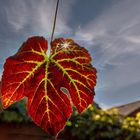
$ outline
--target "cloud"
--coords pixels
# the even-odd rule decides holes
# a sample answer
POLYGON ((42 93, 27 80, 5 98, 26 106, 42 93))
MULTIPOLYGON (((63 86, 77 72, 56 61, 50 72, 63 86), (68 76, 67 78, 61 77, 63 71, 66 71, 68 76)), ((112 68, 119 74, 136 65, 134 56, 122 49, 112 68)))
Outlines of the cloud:
MULTIPOLYGON (((29 36, 37 35, 40 35, 45 37, 50 38, 52 30, 55 11, 56 4, 57 0, 15 0, 11 1, 7 0, 4 1, 0 0, 1 5, 0 6, 0 20, 1 18, 0 27, 0 33, 1 31, 0 38, 0 63, 3 64, 5 59, 9 56, 14 54, 20 46, 24 40, 25 41, 29 36)), ((70 34, 71 30, 68 24, 68 21, 70 17, 71 8, 73 5, 75 1, 74 0, 68 1, 70 0, 63 1, 65 2, 60 1, 60 3, 58 13, 57 21, 55 33, 55 37, 59 35, 70 34)))
MULTIPOLYGON (((54 0, 39 0, 41 1, 35 0, 29 0, 31 1, 25 0, 13 0, 15 1, 10 1, 6 3, 4 3, 4 8, 6 15, 8 23, 12 26, 10 27, 17 32, 21 31, 25 31, 27 32, 29 28, 32 31, 37 32, 48 35, 50 36, 52 29, 54 16, 56 3, 58 1, 54 0)), ((70 29, 67 24, 67 22, 69 15, 70 9, 73 3, 73 0, 71 1, 60 2, 59 13, 57 20, 57 25, 56 30, 58 35, 59 32, 59 34, 64 33, 70 31, 70 29)))
MULTIPOLYGON (((86 42, 82 44, 87 44, 89 50, 93 55, 93 59, 96 61, 92 61, 98 70, 98 83, 96 88, 98 93, 103 96, 97 96, 97 100, 106 102, 106 104, 109 104, 107 95, 113 95, 114 99, 116 99, 112 105, 115 104, 122 103, 118 100, 122 100, 120 96, 123 92, 124 96, 121 97, 126 97, 127 93, 125 88, 127 88, 132 85, 139 83, 140 81, 139 71, 140 67, 140 29, 139 24, 140 26, 140 0, 123 0, 116 3, 112 4, 112 6, 104 11, 103 13, 99 15, 88 23, 88 24, 83 27, 78 29, 75 35, 76 39, 80 38, 84 42, 86 42), (119 90, 119 93, 116 92, 119 90)), ((123 99, 129 101, 132 96, 128 97, 123 99)), ((138 92, 132 97, 136 96, 140 99, 138 92)))
POLYGON ((127 39, 126 40, 130 42, 131 43, 133 43, 137 45, 140 45, 140 36, 129 36, 125 38, 127 39))

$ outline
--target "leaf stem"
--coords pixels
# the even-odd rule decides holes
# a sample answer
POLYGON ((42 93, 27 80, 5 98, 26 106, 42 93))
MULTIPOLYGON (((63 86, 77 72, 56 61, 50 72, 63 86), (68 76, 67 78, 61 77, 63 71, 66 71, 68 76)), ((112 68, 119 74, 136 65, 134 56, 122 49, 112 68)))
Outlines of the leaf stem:
POLYGON ((56 21, 58 11, 59 1, 60 0, 57 0, 57 4, 56 7, 54 20, 52 32, 51 39, 51 43, 53 41, 54 31, 55 31, 56 21))

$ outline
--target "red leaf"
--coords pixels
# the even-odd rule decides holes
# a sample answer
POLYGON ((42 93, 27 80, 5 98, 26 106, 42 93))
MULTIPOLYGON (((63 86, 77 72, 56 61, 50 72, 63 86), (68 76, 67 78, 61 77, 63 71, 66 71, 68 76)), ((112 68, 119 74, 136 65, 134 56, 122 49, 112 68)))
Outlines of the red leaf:
POLYGON ((47 41, 42 37, 32 37, 27 40, 15 55, 8 58, 4 66, 4 70, 2 78, 2 103, 4 108, 8 107, 13 103, 21 99, 26 96, 28 99, 28 112, 32 118, 35 123, 42 128, 48 133, 56 136, 58 132, 63 129, 72 112, 72 102, 77 108, 80 113, 91 104, 93 100, 94 92, 94 87, 96 84, 96 69, 92 67, 91 63, 91 58, 87 50, 80 46, 70 39, 64 39, 62 38, 54 40, 51 45, 51 54, 49 57, 45 54, 48 48, 47 41))

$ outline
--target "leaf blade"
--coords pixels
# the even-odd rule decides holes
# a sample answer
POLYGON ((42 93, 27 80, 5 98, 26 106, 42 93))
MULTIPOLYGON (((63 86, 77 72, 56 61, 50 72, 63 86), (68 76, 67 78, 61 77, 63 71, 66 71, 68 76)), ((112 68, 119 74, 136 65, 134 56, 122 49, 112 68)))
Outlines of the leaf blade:
POLYGON ((41 37, 32 37, 27 40, 18 51, 15 55, 8 58, 5 64, 4 68, 4 72, 2 78, 2 96, 3 94, 2 103, 5 108, 9 106, 13 103, 20 100, 24 97, 28 97, 28 112, 34 122, 48 133, 56 136, 65 126, 67 121, 70 117, 72 112, 72 103, 77 107, 79 114, 85 109, 92 103, 94 95, 94 88, 96 84, 96 70, 91 64, 91 58, 88 52, 85 48, 81 47, 77 44, 71 39, 64 39, 62 38, 54 40, 51 45, 51 55, 48 57, 46 54, 47 48, 48 50, 47 40, 41 37), (66 89, 67 93, 62 89, 62 87, 66 89))
MULTIPOLYGON (((6 61, 4 65, 4 71, 2 77, 2 90, 1 88, 2 96, 2 103, 4 108, 6 108, 8 107, 15 102, 20 100, 25 96, 25 92, 28 92, 28 88, 26 91, 25 87, 27 83, 28 85, 29 80, 34 74, 36 70, 38 70, 41 65, 45 62, 43 54, 40 49, 38 49, 39 45, 33 49, 36 49, 33 51, 31 46, 30 44, 36 40, 38 40, 38 42, 44 38, 40 37, 36 37, 34 38, 29 38, 26 44, 24 43, 19 50, 14 56, 9 57, 6 61), (29 60, 33 62, 36 62, 34 63, 29 62, 29 60), (39 52, 37 53, 41 56, 37 56, 38 54, 35 53, 39 52), (29 56, 33 55, 32 56, 32 57, 29 56), (13 84, 13 85, 11 84, 12 82, 13 84), (20 93, 20 94, 17 93, 21 92, 20 93)), ((43 44, 42 49, 43 47, 45 52, 46 51, 48 47, 47 44, 48 43, 41 43, 43 44)))

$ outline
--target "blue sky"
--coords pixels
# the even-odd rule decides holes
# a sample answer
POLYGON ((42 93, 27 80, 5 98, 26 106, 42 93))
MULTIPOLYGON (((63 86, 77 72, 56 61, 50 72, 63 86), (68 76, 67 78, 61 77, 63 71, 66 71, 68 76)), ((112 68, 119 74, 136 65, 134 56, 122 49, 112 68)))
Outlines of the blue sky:
MULTIPOLYGON (((56 29, 55 33, 55 37, 68 37, 72 38, 82 46, 88 49, 93 59, 92 64, 97 68, 98 72, 98 79, 96 89, 96 93, 95 100, 101 107, 106 108, 123 104, 135 101, 140 100, 140 13, 140 0, 60 0, 60 4, 57 21, 56 29)), ((9 56, 14 54, 18 49, 22 43, 24 41, 30 36, 36 35, 40 35, 50 39, 52 27, 53 18, 55 9, 56 0, 0 0, 0 75, 2 74, 4 61, 9 56)))

